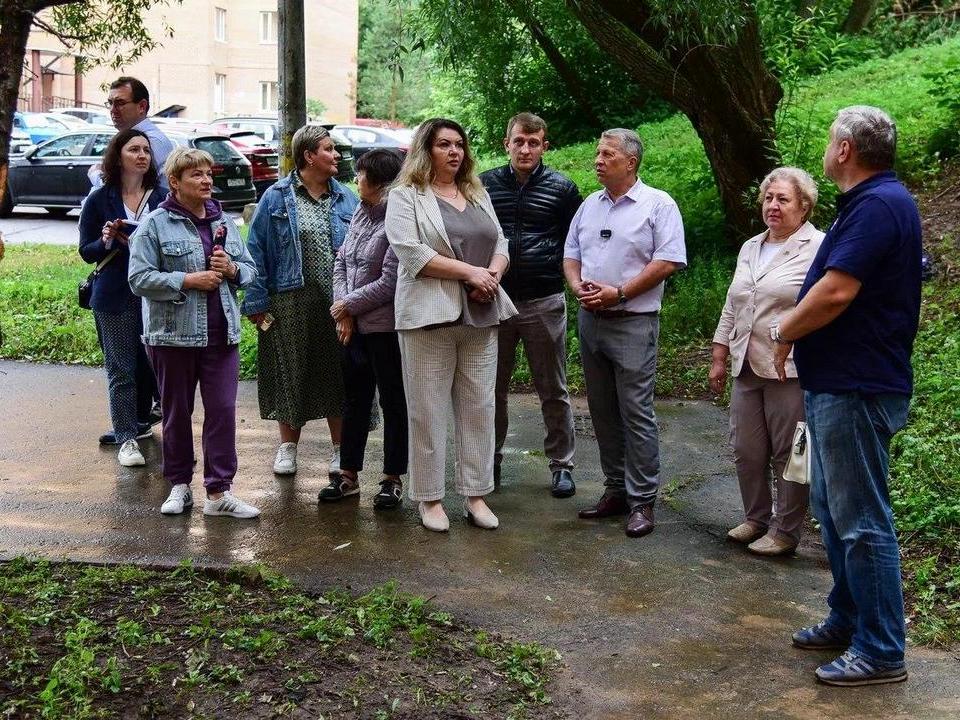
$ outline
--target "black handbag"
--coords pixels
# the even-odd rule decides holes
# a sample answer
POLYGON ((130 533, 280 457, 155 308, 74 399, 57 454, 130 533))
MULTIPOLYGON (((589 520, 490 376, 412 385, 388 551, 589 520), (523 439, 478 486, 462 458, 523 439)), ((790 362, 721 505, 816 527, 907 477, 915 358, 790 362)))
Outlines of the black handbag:
POLYGON ((90 303, 91 301, 94 283, 101 270, 118 254, 119 247, 108 254, 95 268, 88 276, 87 278, 78 285, 78 302, 80 307, 84 309, 91 309, 90 303))

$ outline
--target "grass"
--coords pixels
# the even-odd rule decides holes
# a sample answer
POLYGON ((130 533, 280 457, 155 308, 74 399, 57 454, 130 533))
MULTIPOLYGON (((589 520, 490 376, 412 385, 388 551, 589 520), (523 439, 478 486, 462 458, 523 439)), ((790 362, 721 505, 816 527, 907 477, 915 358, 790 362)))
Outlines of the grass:
POLYGON ((220 573, 195 570, 187 561, 173 570, 57 564, 20 558, 0 565, 0 716, 84 719, 99 717, 409 717, 545 717, 553 715, 546 689, 560 655, 539 645, 520 643, 464 626, 420 597, 400 593, 392 582, 358 597, 336 591, 323 594, 303 593, 286 579, 260 566, 237 567, 220 573))

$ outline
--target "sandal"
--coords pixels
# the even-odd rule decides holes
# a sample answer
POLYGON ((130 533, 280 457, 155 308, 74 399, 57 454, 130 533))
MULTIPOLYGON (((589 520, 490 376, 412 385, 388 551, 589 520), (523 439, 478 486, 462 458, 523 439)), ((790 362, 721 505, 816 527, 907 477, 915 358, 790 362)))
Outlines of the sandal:
POLYGON ((339 475, 330 477, 329 485, 321 490, 318 495, 318 501, 325 502, 337 501, 350 496, 359 495, 360 489, 358 478, 342 473, 339 475))
POLYGON ((380 482, 380 491, 374 496, 374 508, 382 510, 390 509, 394 509, 400 506, 402 502, 402 485, 401 481, 387 478, 380 482))

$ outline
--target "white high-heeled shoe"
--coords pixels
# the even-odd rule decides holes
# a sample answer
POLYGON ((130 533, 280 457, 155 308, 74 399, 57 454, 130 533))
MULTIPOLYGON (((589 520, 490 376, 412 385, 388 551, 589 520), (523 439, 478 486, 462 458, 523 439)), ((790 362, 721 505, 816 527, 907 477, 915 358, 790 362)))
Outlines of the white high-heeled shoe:
POLYGON ((470 524, 480 528, 490 530, 497 529, 499 525, 499 521, 496 515, 484 504, 484 508, 476 513, 470 510, 469 502, 464 498, 464 516, 470 524))
POLYGON ((425 512, 425 503, 421 501, 418 506, 418 510, 421 518, 421 523, 427 529, 436 532, 447 532, 449 529, 449 520, 444 511, 442 505, 438 504, 439 513, 427 515, 425 512))

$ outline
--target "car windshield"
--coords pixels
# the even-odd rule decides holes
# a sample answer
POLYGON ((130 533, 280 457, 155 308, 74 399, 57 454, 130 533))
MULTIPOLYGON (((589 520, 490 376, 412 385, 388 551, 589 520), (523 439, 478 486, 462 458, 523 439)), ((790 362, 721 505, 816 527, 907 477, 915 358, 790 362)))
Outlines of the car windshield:
POLYGON ((228 140, 221 138, 198 138, 193 143, 195 148, 209 152, 216 163, 231 162, 235 162, 243 159, 243 156, 232 146, 228 140))

